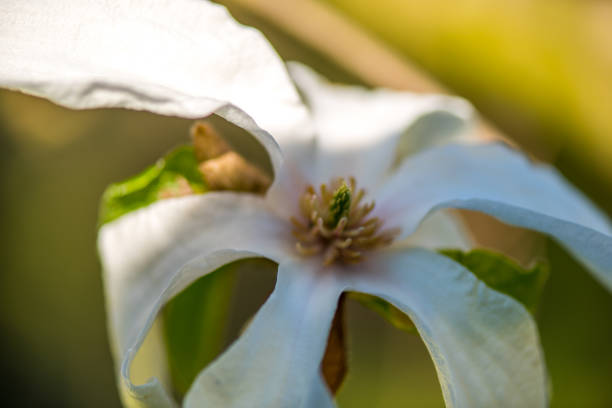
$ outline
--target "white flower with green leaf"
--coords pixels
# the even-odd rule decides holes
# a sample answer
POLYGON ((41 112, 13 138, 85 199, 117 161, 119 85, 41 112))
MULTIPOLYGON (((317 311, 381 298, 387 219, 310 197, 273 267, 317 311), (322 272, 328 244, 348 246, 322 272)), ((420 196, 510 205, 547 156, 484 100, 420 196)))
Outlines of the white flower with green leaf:
MULTIPOLYGON (((242 258, 263 257, 278 263, 276 288, 235 343, 197 374, 181 402, 184 407, 334 407, 334 401, 320 368, 339 301, 346 292, 381 313, 399 327, 418 330, 432 356, 448 407, 547 406, 548 398, 546 370, 535 323, 530 313, 547 272, 539 266, 527 272, 498 255, 482 251, 434 251, 441 248, 469 249, 472 244, 448 208, 477 210, 514 225, 549 234, 582 262, 606 288, 612 289, 612 229, 607 219, 551 167, 530 162, 520 153, 501 144, 470 143, 471 106, 458 98, 331 85, 307 68, 293 63, 288 70, 259 32, 236 23, 222 7, 198 0, 98 2, 94 0, 3 1, 0 28, 0 85, 40 96, 70 108, 125 108, 193 119, 216 114, 245 130, 268 154, 263 162, 241 163, 243 177, 258 177, 257 186, 265 185, 267 162, 273 182, 264 195, 246 191, 213 191, 202 166, 213 163, 188 146, 177 150, 139 176, 110 187, 104 198, 99 243, 107 295, 109 327, 123 402, 130 407, 171 407, 179 405, 166 381, 162 354, 152 355, 143 382, 133 383, 133 362, 159 314, 167 303, 204 276, 217 277, 212 287, 224 288, 222 267, 242 258)), ((213 290, 203 302, 219 306, 213 290)), ((247 149, 246 139, 233 145, 238 152, 247 149)))

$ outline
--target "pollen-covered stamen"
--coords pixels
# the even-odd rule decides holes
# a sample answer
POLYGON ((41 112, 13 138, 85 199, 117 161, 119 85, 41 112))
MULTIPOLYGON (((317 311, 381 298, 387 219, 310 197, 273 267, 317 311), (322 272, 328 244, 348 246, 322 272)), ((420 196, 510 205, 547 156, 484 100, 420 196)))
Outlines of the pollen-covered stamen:
POLYGON ((336 261, 347 263, 355 263, 363 260, 364 252, 390 244, 399 233, 399 229, 381 229, 383 223, 378 217, 368 218, 369 213, 374 209, 374 202, 361 204, 366 192, 362 189, 356 190, 356 181, 350 177, 348 185, 344 179, 338 178, 327 185, 323 183, 317 192, 313 186, 309 185, 299 201, 301 217, 292 217, 293 231, 294 235, 297 239, 296 248, 299 253, 305 256, 321 254, 325 265, 329 265, 336 261))

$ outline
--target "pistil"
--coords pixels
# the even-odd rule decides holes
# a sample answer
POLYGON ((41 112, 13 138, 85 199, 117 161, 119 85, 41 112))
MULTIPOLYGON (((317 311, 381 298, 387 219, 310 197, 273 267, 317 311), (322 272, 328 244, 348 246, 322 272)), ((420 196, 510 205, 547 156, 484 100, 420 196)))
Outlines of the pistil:
POLYGON ((382 229, 383 222, 377 217, 367 217, 375 206, 374 202, 361 204, 366 192, 362 189, 356 190, 356 180, 350 177, 348 185, 342 177, 334 180, 328 185, 322 184, 317 192, 311 184, 300 198, 300 217, 292 217, 294 235, 297 239, 296 250, 304 256, 322 255, 323 265, 330 265, 336 261, 344 263, 357 263, 364 259, 364 254, 368 251, 385 246, 390 244, 399 233, 399 229, 382 229))

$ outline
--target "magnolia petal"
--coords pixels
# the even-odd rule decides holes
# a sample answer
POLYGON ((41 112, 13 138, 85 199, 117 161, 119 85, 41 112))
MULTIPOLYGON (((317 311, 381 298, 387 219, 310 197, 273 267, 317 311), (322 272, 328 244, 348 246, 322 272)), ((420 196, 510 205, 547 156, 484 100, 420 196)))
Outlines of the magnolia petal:
MULTIPOLYGON (((387 173, 393 163, 397 160, 398 146, 403 152, 411 149, 404 143, 412 141, 410 133, 401 138, 403 133, 418 121, 427 137, 431 140, 459 133, 471 119, 473 113, 470 105, 462 99, 439 95, 425 95, 381 89, 371 91, 360 87, 333 85, 306 66, 296 63, 290 63, 289 70, 310 109, 318 137, 317 141, 316 176, 314 182, 327 182, 332 177, 343 177, 354 176, 362 187, 371 188, 387 173)), ((425 145, 427 139, 415 140, 415 143, 425 145)))
POLYGON ((404 239, 396 243, 395 246, 410 247, 418 247, 435 250, 445 248, 460 249, 466 251, 470 249, 475 245, 474 240, 458 215, 451 212, 453 210, 440 210, 425 218, 416 231, 404 239))
POLYGON ((332 396, 324 380, 321 375, 318 375, 311 386, 306 398, 300 406, 300 408, 335 408, 336 405, 332 396))
POLYGON ((308 130, 308 113, 300 100, 281 60, 260 32, 236 23, 224 7, 202 0, 165 0, 152 2, 145 0, 130 0, 111 3, 92 0, 40 0, 32 2, 5 0, 0 8, 0 86, 43 97, 66 107, 77 109, 100 108, 127 108, 189 118, 200 118, 216 112, 252 132, 270 152, 276 170, 280 158, 275 141, 259 127, 273 134, 279 141, 313 137, 308 130))
POLYGON ((462 208, 484 212, 507 223, 549 234, 556 239, 588 267, 603 284, 612 290, 612 228, 607 218, 577 190, 566 182, 553 167, 534 164, 518 152, 502 144, 490 144, 481 146, 449 145, 426 151, 408 160, 377 194, 378 204, 375 213, 387 220, 392 220, 402 227, 404 236, 410 234, 428 214, 440 208, 462 208))
POLYGON ((511 298, 489 288, 465 268, 445 257, 421 248, 403 251, 384 251, 375 255, 359 267, 359 273, 350 276, 352 290, 368 293, 384 299, 397 307, 409 316, 417 328, 430 353, 435 365, 447 407, 461 408, 480 407, 545 407, 547 403, 547 381, 545 365, 540 345, 536 326, 530 314, 522 305, 511 298))
POLYGON ((280 264, 275 289, 243 334, 224 354, 202 371, 193 384, 184 401, 185 408, 214 407, 227 407, 240 408, 263 407, 272 408, 293 407, 316 408, 320 402, 328 403, 330 399, 321 387, 319 370, 339 297, 344 288, 333 274, 321 273, 318 266, 300 263, 280 264))
POLYGON ((300 164, 291 159, 283 162, 282 170, 276 175, 273 183, 266 193, 266 200, 275 213, 287 220, 300 213, 300 196, 305 192, 307 187, 311 182, 307 171, 303 171, 300 167, 300 164))
POLYGON ((128 214, 102 227, 99 234, 99 249, 103 265, 111 343, 116 363, 121 366, 121 379, 122 393, 127 405, 139 402, 144 406, 168 406, 169 398, 156 379, 142 385, 134 385, 130 380, 130 365, 151 327, 158 312, 168 300, 198 278, 230 262, 244 257, 262 256, 280 262, 286 258, 285 254, 292 250, 287 224, 270 213, 263 199, 252 195, 229 193, 207 193, 207 194, 164 200, 128 214))

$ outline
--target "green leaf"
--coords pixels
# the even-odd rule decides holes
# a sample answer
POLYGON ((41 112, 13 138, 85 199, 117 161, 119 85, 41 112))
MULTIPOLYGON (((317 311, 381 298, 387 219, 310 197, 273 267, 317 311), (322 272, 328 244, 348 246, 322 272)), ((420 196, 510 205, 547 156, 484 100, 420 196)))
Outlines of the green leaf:
POLYGON ((129 212, 149 205, 162 198, 163 193, 170 196, 174 193, 178 194, 182 187, 181 182, 186 181, 193 194, 206 192, 206 184, 198 168, 198 163, 192 146, 182 146, 175 149, 151 166, 139 174, 124 181, 110 185, 104 193, 101 201, 99 221, 100 225, 110 222, 129 212))
POLYGON ((469 252, 465 252, 458 250, 440 250, 439 252, 464 266, 490 287, 515 299, 524 305, 533 314, 537 308, 542 291, 549 275, 549 268, 547 262, 537 262, 531 269, 526 269, 506 256, 485 249, 476 249, 469 252))
POLYGON ((388 302, 376 296, 358 292, 349 292, 349 298, 356 300, 364 306, 376 312, 384 318, 395 327, 401 330, 413 333, 417 332, 414 324, 408 316, 388 302))
POLYGON ((170 301, 163 310, 163 329, 170 372, 174 390, 179 398, 183 397, 200 371, 216 357, 222 351, 224 344, 226 327, 232 292, 236 278, 234 263, 226 265, 207 275, 203 276, 170 301))

